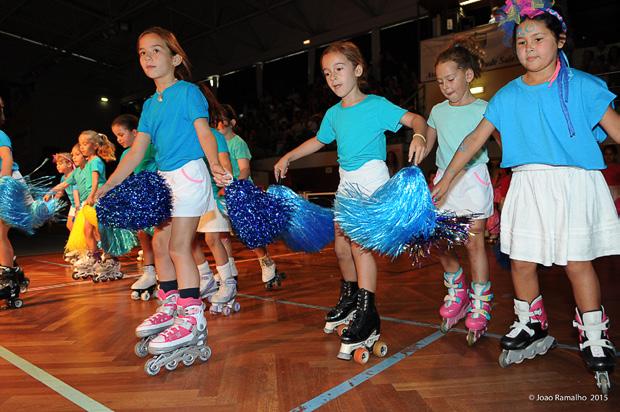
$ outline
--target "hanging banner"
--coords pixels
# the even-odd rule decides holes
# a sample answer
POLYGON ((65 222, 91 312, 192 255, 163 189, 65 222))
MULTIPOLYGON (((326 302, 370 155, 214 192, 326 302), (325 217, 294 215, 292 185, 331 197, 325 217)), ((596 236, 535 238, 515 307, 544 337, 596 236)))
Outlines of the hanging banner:
POLYGON ((468 37, 473 35, 475 39, 485 51, 485 71, 519 64, 513 49, 506 46, 503 41, 504 33, 498 29, 496 24, 487 24, 470 30, 422 41, 420 45, 421 77, 422 82, 435 81, 435 70, 434 66, 437 56, 444 50, 449 47, 455 36, 462 37, 468 37))

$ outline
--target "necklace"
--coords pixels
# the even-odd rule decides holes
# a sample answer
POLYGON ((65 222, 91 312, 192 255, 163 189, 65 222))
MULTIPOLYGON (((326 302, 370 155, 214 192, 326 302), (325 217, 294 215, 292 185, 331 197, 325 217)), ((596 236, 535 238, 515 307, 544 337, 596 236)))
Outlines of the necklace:
POLYGON ((170 87, 176 83, 179 80, 175 78, 173 82, 163 90, 161 92, 157 90, 156 89, 157 99, 158 102, 162 102, 163 100, 163 94, 165 90, 169 87, 170 87))

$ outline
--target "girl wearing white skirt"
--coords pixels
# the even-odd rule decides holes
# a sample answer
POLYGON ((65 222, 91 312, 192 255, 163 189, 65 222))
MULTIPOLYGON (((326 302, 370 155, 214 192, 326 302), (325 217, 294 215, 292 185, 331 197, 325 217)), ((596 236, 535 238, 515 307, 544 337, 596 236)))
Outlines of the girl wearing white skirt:
MULTIPOLYGON (((465 138, 447 168, 444 176, 432 191, 437 200, 444 196, 451 181, 497 128, 502 136, 502 167, 511 167, 514 173, 501 216, 501 250, 510 256, 516 298, 514 302, 517 318, 501 341, 503 351, 499 361, 502 367, 544 353, 556 343, 548 333, 548 322, 539 288, 537 264, 565 266, 577 305, 573 325, 578 329, 582 356, 587 366, 597 373, 597 382, 604 392, 609 388, 607 372, 613 369, 615 362, 614 348, 608 337, 609 320, 601 303, 600 285, 591 261, 599 256, 620 254, 620 225, 609 190, 600 171, 605 167, 598 143, 608 136, 620 143, 620 117, 611 106, 615 96, 600 79, 569 67, 562 48, 566 40, 566 25, 558 12, 550 8, 526 8, 514 26, 517 57, 526 70, 526 74, 512 81, 498 91, 489 104, 483 119, 474 131, 465 138)), ((510 7, 517 7, 508 1, 504 11, 511 16, 510 7)))

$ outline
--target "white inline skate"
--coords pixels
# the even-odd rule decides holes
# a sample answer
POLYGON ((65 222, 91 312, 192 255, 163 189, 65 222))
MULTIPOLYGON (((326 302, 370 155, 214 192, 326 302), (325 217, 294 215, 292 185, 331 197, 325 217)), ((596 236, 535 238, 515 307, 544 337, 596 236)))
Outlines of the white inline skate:
POLYGON ((111 256, 102 255, 100 259, 95 265, 94 268, 94 275, 92 279, 93 283, 104 282, 110 280, 115 280, 122 279, 124 275, 121 271, 121 264, 119 260, 111 256))
POLYGON ((173 325, 159 334, 148 343, 148 351, 155 356, 145 363, 145 372, 151 376, 157 375, 163 366, 170 371, 175 370, 180 362, 189 367, 198 359, 205 362, 211 357, 211 350, 207 343, 207 323, 204 313, 204 306, 200 299, 188 298, 178 298, 177 303, 177 314, 173 325))
POLYGON ((95 264, 97 263, 97 259, 92 252, 88 252, 81 255, 73 264, 73 271, 72 278, 75 280, 93 278, 95 274, 95 264))
POLYGON ((157 284, 157 278, 155 269, 154 265, 145 265, 143 268, 143 272, 141 276, 131 285, 131 299, 135 300, 139 300, 148 301, 152 296, 156 296, 154 292, 156 288, 157 284))

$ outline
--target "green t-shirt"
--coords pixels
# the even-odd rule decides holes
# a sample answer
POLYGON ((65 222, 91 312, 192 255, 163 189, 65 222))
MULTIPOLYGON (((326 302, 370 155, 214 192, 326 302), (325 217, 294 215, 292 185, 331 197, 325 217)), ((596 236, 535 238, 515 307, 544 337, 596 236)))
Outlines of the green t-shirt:
MULTIPOLYGON (((250 160, 252 157, 248 145, 240 136, 236 135, 234 137, 227 141, 228 148, 233 171, 233 177, 237 179, 240 173, 240 170, 237 159, 246 159, 250 160)), ((251 176, 247 179, 251 181, 251 176)))
POLYGON ((68 184, 77 186, 80 202, 85 202, 92 190, 92 176, 93 172, 98 172, 98 176, 97 187, 100 187, 104 183, 106 179, 104 163, 100 157, 95 157, 87 162, 83 169, 78 168, 77 167, 65 181, 68 184))
MULTIPOLYGON (((153 172, 157 171, 157 167, 155 161, 155 150, 153 145, 150 143, 146 150, 143 158, 139 165, 134 169, 134 173, 136 174, 142 171, 148 171, 153 172)), ((123 151, 120 160, 127 154, 130 149, 129 147, 123 151)))

